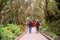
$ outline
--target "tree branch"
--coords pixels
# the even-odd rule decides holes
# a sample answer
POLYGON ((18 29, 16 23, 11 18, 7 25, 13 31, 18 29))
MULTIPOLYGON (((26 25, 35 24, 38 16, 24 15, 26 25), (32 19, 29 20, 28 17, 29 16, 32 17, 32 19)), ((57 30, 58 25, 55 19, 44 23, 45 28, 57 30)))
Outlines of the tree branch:
POLYGON ((10 8, 4 11, 1 11, 1 13, 5 13, 11 10, 12 7, 10 7, 10 8))

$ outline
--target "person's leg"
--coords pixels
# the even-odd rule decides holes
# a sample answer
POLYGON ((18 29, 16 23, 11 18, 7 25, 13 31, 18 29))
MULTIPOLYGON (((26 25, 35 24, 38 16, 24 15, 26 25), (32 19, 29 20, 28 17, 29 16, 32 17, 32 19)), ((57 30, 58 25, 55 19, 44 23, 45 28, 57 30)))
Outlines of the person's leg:
POLYGON ((29 28, 29 33, 31 33, 32 29, 31 25, 29 28))
POLYGON ((29 34, 30 32, 30 26, 29 28, 29 34))
POLYGON ((36 29, 36 33, 40 32, 39 31, 39 27, 37 25, 36 29))
POLYGON ((37 31, 39 32, 39 27, 37 27, 37 31))
POLYGON ((36 34, 38 31, 38 27, 36 27, 36 34))

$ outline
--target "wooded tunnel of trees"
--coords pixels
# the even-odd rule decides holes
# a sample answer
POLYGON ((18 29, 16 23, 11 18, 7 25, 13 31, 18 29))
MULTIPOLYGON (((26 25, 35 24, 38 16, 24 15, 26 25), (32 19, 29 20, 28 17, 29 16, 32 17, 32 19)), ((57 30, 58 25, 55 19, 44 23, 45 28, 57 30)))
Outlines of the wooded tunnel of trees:
MULTIPOLYGON (((25 25, 26 21, 26 16, 30 16, 33 17, 34 22, 36 18, 40 18, 39 19, 42 27, 43 25, 43 29, 45 27, 46 28, 47 26, 47 29, 45 31, 49 30, 47 31, 54 33, 58 36, 60 36, 60 0, 0 0, 0 25, 5 25, 4 26, 4 27, 8 25, 9 24, 23 25, 25 25)), ((0 27, 1 27, 2 26, 0 26, 0 27)), ((8 28, 7 27, 7 29, 8 29, 8 28)))

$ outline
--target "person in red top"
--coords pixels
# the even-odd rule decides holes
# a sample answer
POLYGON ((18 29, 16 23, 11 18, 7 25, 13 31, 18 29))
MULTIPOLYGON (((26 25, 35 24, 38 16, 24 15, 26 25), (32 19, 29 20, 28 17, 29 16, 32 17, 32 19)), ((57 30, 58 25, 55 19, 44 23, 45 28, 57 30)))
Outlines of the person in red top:
POLYGON ((33 27, 35 27, 35 22, 32 23, 33 27))
POLYGON ((35 22, 36 29, 36 33, 40 32, 39 31, 39 25, 40 27, 39 19, 36 19, 36 24, 35 22))

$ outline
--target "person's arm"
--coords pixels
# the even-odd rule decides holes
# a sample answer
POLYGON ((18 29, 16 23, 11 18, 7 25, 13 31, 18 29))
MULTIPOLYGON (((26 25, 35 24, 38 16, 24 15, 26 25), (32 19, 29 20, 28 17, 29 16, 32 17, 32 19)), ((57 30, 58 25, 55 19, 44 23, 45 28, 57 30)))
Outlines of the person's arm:
POLYGON ((40 23, 39 21, 39 25, 40 27, 40 23))
POLYGON ((35 25, 36 27, 36 23, 35 21, 35 25))

